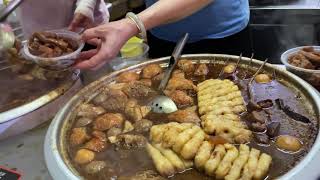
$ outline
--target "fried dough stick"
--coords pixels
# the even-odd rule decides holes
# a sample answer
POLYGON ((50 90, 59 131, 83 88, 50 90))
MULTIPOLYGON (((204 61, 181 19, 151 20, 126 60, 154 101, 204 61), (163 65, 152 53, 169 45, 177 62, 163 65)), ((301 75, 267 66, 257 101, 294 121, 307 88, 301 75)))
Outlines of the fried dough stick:
POLYGON ((255 173, 253 177, 255 179, 263 179, 266 175, 268 171, 271 164, 272 158, 271 156, 264 153, 260 156, 258 163, 258 165, 256 169, 255 173))
POLYGON ((213 151, 214 145, 212 145, 207 141, 203 141, 203 142, 200 147, 198 152, 194 160, 196 168, 200 170, 204 170, 204 167, 206 163, 209 159, 211 154, 212 149, 213 151))
POLYGON ((173 165, 171 163, 166 157, 161 154, 161 152, 150 144, 148 143, 146 147, 148 153, 151 157, 155 166, 157 170, 162 176, 166 177, 174 175, 175 171, 175 169, 173 165))
POLYGON ((161 152, 164 157, 168 159, 178 172, 181 172, 185 170, 186 168, 183 161, 181 159, 175 152, 170 149, 163 148, 161 145, 162 144, 155 144, 154 147, 156 148, 161 152))
POLYGON ((254 175, 257 168, 259 156, 260 155, 260 151, 256 149, 252 148, 250 152, 248 161, 246 165, 244 167, 242 175, 241 180, 251 180, 254 175))
POLYGON ((226 151, 224 145, 219 145, 221 144, 217 145, 210 157, 210 158, 206 163, 204 168, 206 173, 207 174, 214 177, 215 171, 219 165, 222 159, 226 153, 226 151))
POLYGON ((224 145, 227 150, 227 152, 219 165, 215 173, 217 179, 223 179, 228 173, 232 166, 233 161, 238 157, 238 152, 237 148, 233 145, 229 144, 226 144, 224 145))
POLYGON ((188 141, 183 147, 180 153, 183 158, 189 160, 189 159, 193 159, 198 151, 198 150, 205 138, 205 133, 201 130, 196 133, 193 138, 188 141))
POLYGON ((246 144, 241 144, 239 150, 239 155, 235 161, 234 161, 232 166, 227 176, 225 176, 225 180, 235 180, 239 179, 240 175, 241 175, 241 171, 244 165, 247 163, 249 156, 250 151, 249 146, 245 145, 246 144))
POLYGON ((162 142, 163 147, 169 148, 173 146, 175 143, 176 138, 179 134, 187 129, 191 129, 190 128, 195 125, 191 123, 182 123, 184 124, 180 124, 177 126, 170 126, 168 130, 167 131, 163 133, 162 142))
POLYGON ((192 137, 194 135, 199 131, 201 131, 201 128, 200 127, 195 125, 196 126, 194 126, 190 129, 188 129, 179 134, 176 138, 175 144, 173 145, 173 149, 176 153, 180 153, 180 152, 183 147, 192 137))

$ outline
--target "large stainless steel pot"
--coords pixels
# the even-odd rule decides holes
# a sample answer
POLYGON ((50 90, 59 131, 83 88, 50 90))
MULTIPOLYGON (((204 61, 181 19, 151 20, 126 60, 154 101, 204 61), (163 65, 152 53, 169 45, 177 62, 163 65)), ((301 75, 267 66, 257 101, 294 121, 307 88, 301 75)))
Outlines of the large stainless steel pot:
MULTIPOLYGON (((146 65, 152 63, 159 63, 165 66, 169 58, 162 58, 160 59, 153 60, 112 73, 103 77, 84 88, 71 99, 59 112, 51 124, 47 133, 44 147, 45 151, 45 158, 48 169, 53 178, 58 180, 63 179, 69 179, 73 180, 82 179, 72 165, 66 151, 66 141, 67 131, 72 124, 72 112, 76 107, 76 106, 85 101, 88 101, 101 91, 101 87, 113 81, 116 76, 122 72, 134 69, 140 69, 146 65)), ((317 119, 319 117, 320 107, 320 101, 318 92, 307 83, 293 74, 282 69, 280 69, 268 63, 263 69, 271 74, 274 70, 279 78, 283 79, 286 85, 299 92, 300 92, 305 100, 305 105, 317 119)), ((320 139, 318 136, 310 152, 291 170, 279 179, 300 179, 306 175, 310 174, 307 169, 305 169, 308 163, 312 162, 320 148, 320 139)), ((208 63, 211 61, 216 61, 222 63, 227 59, 231 61, 236 62, 239 56, 221 55, 200 54, 198 55, 186 55, 182 57, 202 63, 208 63)), ((262 62, 257 60, 253 60, 253 67, 256 68, 260 66, 262 62)), ((245 65, 249 63, 249 58, 243 58, 242 65, 245 65)))
POLYGON ((34 100, 9 110, 0 113, 0 140, 16 135, 33 128, 47 121, 52 119, 59 110, 76 92, 82 88, 82 84, 79 78, 79 71, 75 71, 70 80, 62 84, 56 88, 40 97, 34 100))

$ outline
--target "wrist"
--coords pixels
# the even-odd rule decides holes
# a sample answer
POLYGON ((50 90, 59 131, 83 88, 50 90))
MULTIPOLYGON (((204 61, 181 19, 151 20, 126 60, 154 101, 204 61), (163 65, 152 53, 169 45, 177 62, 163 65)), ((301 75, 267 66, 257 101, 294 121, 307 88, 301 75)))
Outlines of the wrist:
POLYGON ((121 20, 123 22, 124 26, 125 27, 123 27, 126 32, 126 33, 128 37, 129 38, 133 36, 135 36, 139 34, 139 30, 135 23, 129 19, 127 18, 125 18, 121 20))

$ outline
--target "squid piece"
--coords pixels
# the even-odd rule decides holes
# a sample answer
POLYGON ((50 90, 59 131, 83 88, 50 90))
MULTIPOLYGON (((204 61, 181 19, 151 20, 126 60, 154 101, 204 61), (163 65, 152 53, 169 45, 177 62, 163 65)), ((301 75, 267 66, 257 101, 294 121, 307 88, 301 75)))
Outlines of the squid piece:
POLYGON ((183 147, 180 153, 183 158, 189 160, 189 159, 193 159, 198 151, 198 150, 205 138, 205 133, 201 130, 196 133, 193 138, 188 141, 183 147))
POLYGON ((204 167, 204 169, 207 175, 212 176, 214 176, 215 172, 215 171, 218 167, 222 159, 226 153, 226 149, 225 149, 224 145, 217 145, 214 150, 210 157, 210 158, 206 163, 204 167))
POLYGON ((233 161, 237 158, 239 153, 238 152, 237 148, 233 145, 229 144, 226 144, 224 145, 227 150, 227 152, 222 160, 215 173, 216 173, 216 178, 219 179, 223 179, 228 173, 232 166, 233 161))
POLYGON ((247 163, 244 167, 242 175, 241 180, 250 180, 252 179, 254 175, 258 165, 258 161, 260 153, 260 151, 256 149, 252 148, 250 152, 248 161, 247 163))
POLYGON ((147 151, 149 155, 152 159, 155 166, 157 170, 162 176, 166 177, 174 175, 175 171, 175 169, 173 165, 171 163, 166 157, 161 154, 161 152, 150 144, 148 143, 146 147, 147 151))
POLYGON ((185 170, 186 168, 184 163, 181 159, 175 152, 170 149, 163 148, 161 145, 162 144, 155 144, 154 147, 158 149, 162 154, 162 155, 168 159, 178 172, 181 172, 185 170))
POLYGON ((236 180, 240 178, 241 172, 242 169, 247 162, 248 160, 250 151, 249 146, 245 145, 246 144, 241 144, 239 150, 239 154, 238 158, 234 161, 232 166, 227 176, 225 176, 225 180, 236 180))
POLYGON ((272 157, 270 155, 263 153, 262 154, 259 159, 258 164, 256 168, 256 170, 253 177, 255 179, 264 179, 264 178, 266 175, 268 171, 272 161, 272 157))
POLYGON ((207 141, 203 141, 196 156, 195 157, 194 161, 195 163, 196 168, 200 170, 204 170, 204 167, 206 163, 209 159, 211 154, 212 149, 213 151, 214 146, 210 143, 207 141))
POLYGON ((176 153, 180 153, 180 152, 183 147, 197 132, 202 131, 200 127, 195 125, 191 128, 186 130, 181 133, 176 137, 176 141, 174 145, 173 144, 173 149, 176 153))

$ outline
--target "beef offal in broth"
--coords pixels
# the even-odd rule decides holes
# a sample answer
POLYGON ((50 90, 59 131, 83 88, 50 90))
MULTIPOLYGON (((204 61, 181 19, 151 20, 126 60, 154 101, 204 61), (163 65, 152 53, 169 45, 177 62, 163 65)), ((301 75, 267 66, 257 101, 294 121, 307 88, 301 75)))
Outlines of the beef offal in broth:
MULTIPOLYGON (((248 145, 268 154, 272 156, 272 164, 268 174, 267 179, 272 179, 284 174, 300 161, 303 156, 309 151, 317 135, 315 130, 318 126, 317 122, 303 104, 303 99, 296 96, 295 92, 285 85, 280 81, 275 80, 266 84, 259 84, 254 81, 251 87, 253 99, 256 102, 268 99, 273 101, 273 106, 264 109, 270 114, 267 119, 267 123, 274 122, 280 122, 281 126, 277 135, 290 135, 298 138, 303 144, 302 149, 295 153, 289 153, 278 149, 275 145, 274 138, 270 138, 268 144, 261 144, 254 137, 248 145), (312 121, 312 125, 295 121, 290 118, 276 106, 275 100, 279 98, 283 99, 286 104, 296 112, 307 117, 312 121)), ((86 171, 86 164, 82 164, 73 163, 79 174, 89 180, 98 179, 148 179, 147 176, 134 176, 137 174, 150 170, 157 172, 155 167, 145 148, 140 148, 126 149, 120 148, 113 144, 108 143, 106 150, 99 152, 95 152, 94 160, 104 161, 106 164, 102 170, 95 174, 91 174, 86 171)), ((193 81, 195 85, 207 79, 213 78, 217 78, 224 65, 218 64, 208 64, 209 73, 205 77, 201 77, 186 73, 185 77, 193 81)), ((192 168, 168 178, 170 179, 181 180, 204 179, 213 179, 198 170, 192 168)), ((241 80, 244 75, 245 70, 238 68, 233 79, 239 87, 246 102, 248 104, 249 100, 246 86, 249 80, 241 80)), ((150 112, 144 119, 152 120, 153 125, 167 123, 168 119, 168 115, 161 115, 150 112)), ((75 146, 68 145, 68 150, 70 158, 73 162, 78 150, 83 147, 83 144, 75 146)), ((138 104, 141 106, 147 105, 152 97, 157 96, 154 94, 148 98, 137 98, 138 104)), ((149 137, 149 132, 139 133, 133 130, 130 134, 138 134, 143 135, 148 141, 149 137)), ((87 134, 91 134, 93 130, 93 124, 86 125, 87 134)), ((244 112, 240 117, 244 122, 248 121, 246 114, 248 112, 244 112)), ((189 94, 193 99, 194 105, 197 105, 197 99, 196 94, 189 94)), ((253 134, 266 134, 266 131, 262 132, 253 132, 253 134)), ((153 82, 152 87, 155 90, 158 84, 153 82)), ((117 113, 125 114, 124 110, 117 113)), ((249 78, 253 73, 249 72, 249 78)), ((107 111, 107 113, 115 113, 111 111, 107 111)), ((128 119, 127 115, 124 119, 128 119)), ((155 178, 161 178, 157 176, 155 178)))

